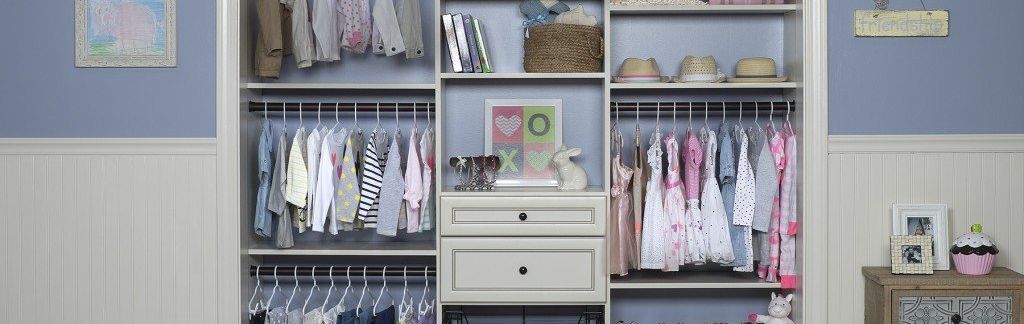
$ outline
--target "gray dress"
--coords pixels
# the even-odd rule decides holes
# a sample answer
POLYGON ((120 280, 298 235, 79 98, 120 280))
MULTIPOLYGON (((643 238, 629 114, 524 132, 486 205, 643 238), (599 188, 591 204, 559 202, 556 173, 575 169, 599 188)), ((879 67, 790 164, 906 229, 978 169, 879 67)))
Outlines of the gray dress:
POLYGON ((399 142, 396 138, 391 144, 383 177, 383 185, 380 196, 379 203, 380 206, 377 221, 377 233, 381 235, 396 237, 399 226, 399 221, 401 210, 403 206, 403 199, 405 187, 404 179, 402 172, 399 149, 399 142))
POLYGON ((286 136, 283 132, 278 136, 277 157, 274 163, 274 169, 268 202, 268 209, 277 215, 276 224, 275 246, 279 248, 289 248, 294 246, 292 227, 290 226, 291 220, 290 209, 287 204, 285 198, 285 191, 287 176, 284 171, 286 161, 287 143, 286 136))

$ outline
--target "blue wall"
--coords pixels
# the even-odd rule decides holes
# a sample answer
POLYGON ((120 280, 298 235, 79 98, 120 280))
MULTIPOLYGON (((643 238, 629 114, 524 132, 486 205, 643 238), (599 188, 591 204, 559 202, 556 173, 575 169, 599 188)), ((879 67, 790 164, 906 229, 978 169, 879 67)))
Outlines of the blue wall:
MULTIPOLYGON (((829 1, 829 47, 830 101, 829 114, 831 134, 936 134, 959 133, 1024 133, 1024 18, 1024 2, 1017 0, 964 1, 926 0, 925 4, 934 9, 950 10, 950 36, 945 38, 854 38, 853 33, 853 16, 856 9, 873 9, 873 2, 865 0, 851 1, 829 1)), ((916 0, 892 0, 890 9, 920 9, 920 2, 916 0)))
POLYGON ((74 1, 41 1, 15 0, 5 2, 0 14, 0 34, 5 43, 4 57, 0 62, 0 137, 215 137, 216 1, 177 1, 178 68, 75 68, 74 51, 74 1))

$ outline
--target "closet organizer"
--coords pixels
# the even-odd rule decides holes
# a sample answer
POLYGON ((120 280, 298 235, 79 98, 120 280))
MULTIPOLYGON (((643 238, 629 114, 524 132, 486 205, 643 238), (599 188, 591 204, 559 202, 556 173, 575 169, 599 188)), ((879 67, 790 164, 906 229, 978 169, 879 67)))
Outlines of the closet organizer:
MULTIPOLYGON (((709 125, 715 130, 722 119, 748 127, 773 123, 779 128, 788 118, 800 146, 805 140, 802 133, 807 96, 802 85, 806 31, 801 2, 776 5, 623 5, 597 0, 569 1, 571 7, 581 4, 602 25, 605 49, 603 73, 523 73, 523 28, 517 0, 420 0, 424 52, 421 58, 340 52, 340 60, 299 69, 292 57, 285 57, 278 79, 256 77, 254 62, 259 26, 255 1, 239 1, 241 103, 237 115, 239 160, 237 165, 241 251, 239 323, 247 323, 245 308, 255 287, 250 272, 258 268, 266 288, 269 268, 301 266, 305 274, 335 266, 335 282, 344 278, 338 269, 365 265, 415 269, 431 266, 433 300, 437 300, 437 323, 445 316, 467 318, 474 323, 575 322, 580 318, 607 323, 745 322, 748 312, 764 312, 771 292, 795 293, 793 320, 802 322, 803 286, 783 290, 782 284, 713 264, 700 266, 684 265, 678 271, 632 270, 622 277, 609 270, 612 196, 613 131, 624 133, 623 161, 633 161, 630 145, 639 126, 644 151, 656 126, 664 133, 709 125), (434 164, 434 225, 429 231, 383 236, 373 231, 340 231, 338 235, 316 232, 294 233, 294 247, 284 248, 253 233, 259 181, 258 150, 262 124, 265 118, 277 128, 287 124, 289 142, 301 123, 307 130, 318 124, 369 131, 379 124, 391 134, 400 128, 406 142, 413 127, 434 129, 436 144, 432 154, 436 161, 447 161, 450 156, 484 153, 484 108, 486 99, 562 99, 564 144, 582 148, 583 154, 574 160, 588 172, 590 188, 565 193, 551 188, 498 188, 493 191, 457 191, 455 171, 444 163, 434 164), (723 71, 732 76, 735 62, 747 56, 773 57, 789 80, 781 83, 612 83, 620 63, 627 57, 656 58, 664 75, 674 75, 685 55, 714 55, 723 71), (446 13, 468 13, 484 22, 494 74, 452 73, 440 18, 446 13)), ((796 235, 796 277, 803 275, 803 239, 796 235)), ((803 201, 798 192, 796 211, 802 221, 803 201)), ((308 294, 311 282, 304 279, 300 284, 308 294)), ((797 176, 797 187, 802 187, 803 177, 797 176)))

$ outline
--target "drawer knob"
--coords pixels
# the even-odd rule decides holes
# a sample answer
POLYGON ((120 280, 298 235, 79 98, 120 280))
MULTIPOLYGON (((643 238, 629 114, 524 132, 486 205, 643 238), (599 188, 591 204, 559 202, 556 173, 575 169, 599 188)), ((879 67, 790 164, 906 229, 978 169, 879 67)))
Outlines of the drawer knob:
POLYGON ((519 273, 522 275, 526 275, 528 271, 527 267, 523 266, 522 265, 519 269, 519 273))
POLYGON ((961 323, 962 318, 961 315, 957 314, 955 314, 951 316, 950 321, 955 324, 957 324, 961 323))
POLYGON ((525 213, 520 213, 518 217, 519 217, 519 220, 524 221, 526 221, 528 217, 529 216, 525 213))

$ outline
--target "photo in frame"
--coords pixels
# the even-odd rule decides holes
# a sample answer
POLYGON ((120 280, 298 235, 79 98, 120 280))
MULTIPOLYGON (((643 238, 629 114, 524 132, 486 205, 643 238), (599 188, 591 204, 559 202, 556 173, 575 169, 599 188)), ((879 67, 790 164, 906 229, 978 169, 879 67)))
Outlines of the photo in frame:
POLYGON ((562 145, 562 99, 487 99, 485 103, 485 155, 496 155, 502 160, 498 168, 495 186, 515 187, 520 186, 557 186, 557 176, 551 161, 554 154, 562 145))
POLYGON ((173 67, 177 66, 176 53, 176 0, 75 0, 75 57, 76 67, 173 67))
POLYGON ((933 248, 932 236, 926 235, 894 235, 890 237, 891 266, 891 273, 896 274, 930 274, 934 273, 933 248))
POLYGON ((893 235, 915 235, 919 236, 926 235, 932 237, 932 244, 934 270, 950 270, 950 257, 946 250, 949 246, 948 214, 946 205, 942 204, 893 204, 892 209, 893 235))

